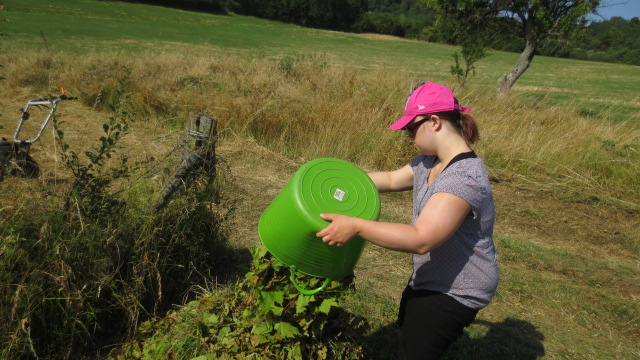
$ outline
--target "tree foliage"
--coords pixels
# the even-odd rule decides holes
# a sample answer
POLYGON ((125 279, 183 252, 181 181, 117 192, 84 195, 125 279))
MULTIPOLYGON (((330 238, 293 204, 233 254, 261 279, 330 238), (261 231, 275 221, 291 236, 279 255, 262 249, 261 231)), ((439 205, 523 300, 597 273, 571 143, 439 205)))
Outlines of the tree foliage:
POLYGON ((238 13, 289 23, 297 24, 302 26, 337 30, 350 31, 352 24, 356 22, 367 9, 367 5, 366 0, 236 0, 231 10, 238 13))
MULTIPOLYGON (((577 16, 584 11, 591 12, 599 1, 519 0, 366 0, 327 1, 307 0, 124 0, 215 13, 237 13, 304 26, 360 33, 375 33, 446 44, 465 46, 473 45, 476 49, 467 49, 462 53, 475 54, 490 49, 521 53, 525 49, 526 41, 523 21, 533 12, 539 39, 533 54, 538 55, 640 65, 640 20, 636 18, 628 20, 618 17, 607 20, 587 22, 584 16, 577 16), (568 6, 574 3, 580 5, 564 17, 561 6, 568 6), (479 44, 476 40, 480 33, 487 40, 479 44), (451 16, 462 20, 458 23, 451 20, 451 16), (563 16, 560 22, 553 19, 558 15, 563 16), (532 5, 546 7, 541 11, 532 5), (446 19, 437 14, 445 12, 446 19)), ((473 64, 468 64, 462 71, 473 68, 473 64)))
POLYGON ((127 2, 149 4, 164 6, 175 8, 199 11, 215 13, 226 14, 234 5, 234 0, 121 0, 127 2))
POLYGON ((368 3, 368 10, 360 18, 357 22, 353 24, 351 30, 360 33, 372 33, 383 34, 415 39, 426 40, 430 41, 434 30, 433 26, 435 22, 435 18, 429 10, 418 4, 416 0, 370 0, 368 3))
POLYGON ((640 65, 640 20, 637 16, 629 20, 619 17, 614 17, 610 19, 600 22, 593 22, 586 27, 584 34, 572 42, 572 46, 566 56, 571 58, 607 62, 622 63, 636 65, 640 65))
POLYGON ((584 27, 586 23, 586 15, 596 12, 601 0, 422 0, 420 1, 437 12, 439 21, 450 23, 460 30, 466 41, 474 46, 481 44, 489 48, 494 41, 493 34, 504 32, 521 33, 524 39, 524 46, 520 56, 513 68, 498 80, 496 90, 498 95, 503 95, 509 92, 514 83, 529 67, 541 42, 550 38, 561 37, 567 37, 576 31, 584 27))

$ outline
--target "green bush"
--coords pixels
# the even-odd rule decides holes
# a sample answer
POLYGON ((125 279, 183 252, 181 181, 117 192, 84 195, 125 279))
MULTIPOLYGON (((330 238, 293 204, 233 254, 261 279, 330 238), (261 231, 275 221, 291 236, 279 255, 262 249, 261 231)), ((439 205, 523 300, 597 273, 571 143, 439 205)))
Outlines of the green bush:
MULTIPOLYGON (((178 359, 194 358, 199 360, 252 358, 257 359, 361 359, 366 358, 365 350, 361 345, 368 326, 363 318, 352 314, 341 307, 342 302, 351 295, 352 278, 347 279, 342 282, 332 282, 322 291, 313 295, 300 294, 291 282, 289 268, 277 259, 269 255, 263 246, 252 251, 253 258, 251 270, 235 286, 208 291, 181 309, 158 321, 150 321, 143 324, 136 340, 113 352, 112 357, 117 360, 134 359, 144 360, 173 358, 178 359)), ((317 287, 322 279, 303 277, 300 281, 302 286, 309 288, 317 287)))
POLYGON ((65 166, 73 175, 72 185, 60 194, 48 189, 41 190, 49 196, 39 210, 19 213, 9 219, 0 219, 0 311, 8 316, 0 326, 0 359, 50 358, 69 359, 87 352, 95 353, 106 346, 121 342, 134 332, 140 322, 165 312, 185 297, 194 286, 205 284, 207 279, 227 270, 233 259, 227 247, 223 222, 230 208, 224 204, 221 190, 223 178, 216 176, 215 166, 204 167, 184 185, 184 190, 161 212, 140 211, 140 204, 128 203, 121 191, 133 185, 128 178, 136 170, 121 153, 120 140, 127 134, 130 115, 124 78, 112 114, 102 128, 103 133, 96 146, 83 154, 73 152, 65 142, 61 123, 54 122, 65 166))

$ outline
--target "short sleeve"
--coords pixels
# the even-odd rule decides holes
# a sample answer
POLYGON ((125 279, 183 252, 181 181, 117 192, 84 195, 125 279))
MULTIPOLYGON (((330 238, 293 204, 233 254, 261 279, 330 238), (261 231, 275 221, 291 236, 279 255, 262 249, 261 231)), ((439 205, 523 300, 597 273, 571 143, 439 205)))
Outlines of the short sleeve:
POLYGON ((451 194, 460 198, 468 202, 471 206, 475 213, 477 208, 479 207, 484 196, 484 187, 482 183, 482 179, 477 172, 472 168, 466 167, 464 163, 471 163, 472 161, 462 161, 455 164, 441 174, 433 185, 433 193, 441 192, 451 194))

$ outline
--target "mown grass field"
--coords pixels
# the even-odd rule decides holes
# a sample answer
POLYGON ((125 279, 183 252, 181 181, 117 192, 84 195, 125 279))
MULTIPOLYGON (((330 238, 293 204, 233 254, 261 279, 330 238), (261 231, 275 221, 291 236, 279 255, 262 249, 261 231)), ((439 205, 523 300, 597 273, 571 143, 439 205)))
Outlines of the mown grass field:
MULTIPOLYGON (((295 55, 314 53, 321 53, 340 63, 353 64, 363 68, 380 68, 394 72, 399 71, 411 76, 450 81, 449 67, 452 63, 452 53, 457 49, 447 46, 394 39, 385 40, 380 36, 365 36, 303 28, 241 16, 219 16, 134 4, 107 1, 77 0, 62 3, 39 1, 10 1, 5 12, 9 21, 1 24, 11 35, 6 42, 23 49, 40 49, 47 47, 54 51, 69 51, 72 56, 87 51, 151 51, 156 53, 181 51, 193 55, 206 55, 235 54, 243 57, 295 55)), ((640 101, 637 90, 640 86, 637 67, 538 57, 516 85, 513 91, 530 95, 534 101, 542 100, 553 105, 569 105, 590 116, 618 121, 639 120, 640 101)), ((508 71, 517 58, 517 54, 498 52, 492 52, 490 56, 478 63, 475 84, 484 87, 494 85, 497 78, 508 71)))
MULTIPOLYGON (((193 110, 211 113, 220 119, 219 154, 229 167, 231 179, 227 191, 235 202, 235 212, 228 220, 232 227, 231 243, 240 249, 259 245, 256 221, 298 167, 314 157, 333 156, 348 159, 366 169, 391 168, 407 162, 413 151, 401 135, 386 130, 388 123, 399 115, 411 80, 416 77, 455 85, 448 71, 455 47, 370 35, 357 35, 303 28, 235 15, 221 16, 110 1, 70 0, 62 2, 39 0, 7 0, 0 15, 2 36, 0 120, 2 136, 10 137, 21 107, 27 99, 56 93, 59 82, 81 101, 65 105, 61 113, 71 145, 83 150, 91 146, 106 115, 104 103, 111 95, 124 66, 131 71, 130 89, 139 117, 125 146, 135 159, 165 158, 181 139, 187 112, 193 110)), ((448 355, 448 359, 640 359, 640 181, 640 74, 639 67, 536 57, 507 100, 493 99, 494 81, 513 64, 518 54, 495 53, 480 62, 468 88, 459 90, 461 102, 473 108, 480 125, 482 140, 476 149, 488 164, 497 203, 496 241, 500 258, 501 282, 496 299, 478 318, 448 355)), ((370 321, 367 347, 377 359, 394 359, 394 321, 398 298, 410 271, 410 257, 368 246, 356 269, 356 294, 344 307, 370 321)), ((49 130, 32 150, 43 169, 40 179, 13 179, 0 183, 0 225, 49 201, 42 187, 65 186, 70 179, 62 167, 49 130)), ((409 222, 410 195, 384 194, 382 220, 409 222)), ((162 184, 163 173, 123 191, 125 196, 142 202, 162 184)))

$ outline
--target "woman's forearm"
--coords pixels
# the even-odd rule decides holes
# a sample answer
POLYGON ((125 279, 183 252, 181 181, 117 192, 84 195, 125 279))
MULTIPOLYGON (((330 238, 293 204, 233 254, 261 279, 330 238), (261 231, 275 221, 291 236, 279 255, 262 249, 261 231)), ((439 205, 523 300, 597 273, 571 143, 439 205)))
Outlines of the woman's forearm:
POLYGON ((341 246, 348 242, 355 236, 359 236, 379 246, 393 250, 412 253, 424 253, 433 248, 437 241, 432 242, 428 236, 412 225, 373 221, 341 215, 335 214, 320 214, 323 219, 332 222, 326 228, 317 233, 317 236, 321 238, 325 243, 335 246, 341 246))
POLYGON ((387 249, 411 253, 423 254, 433 249, 428 240, 415 226, 406 224, 383 222, 373 221, 356 218, 356 234, 361 237, 372 243, 387 249))

